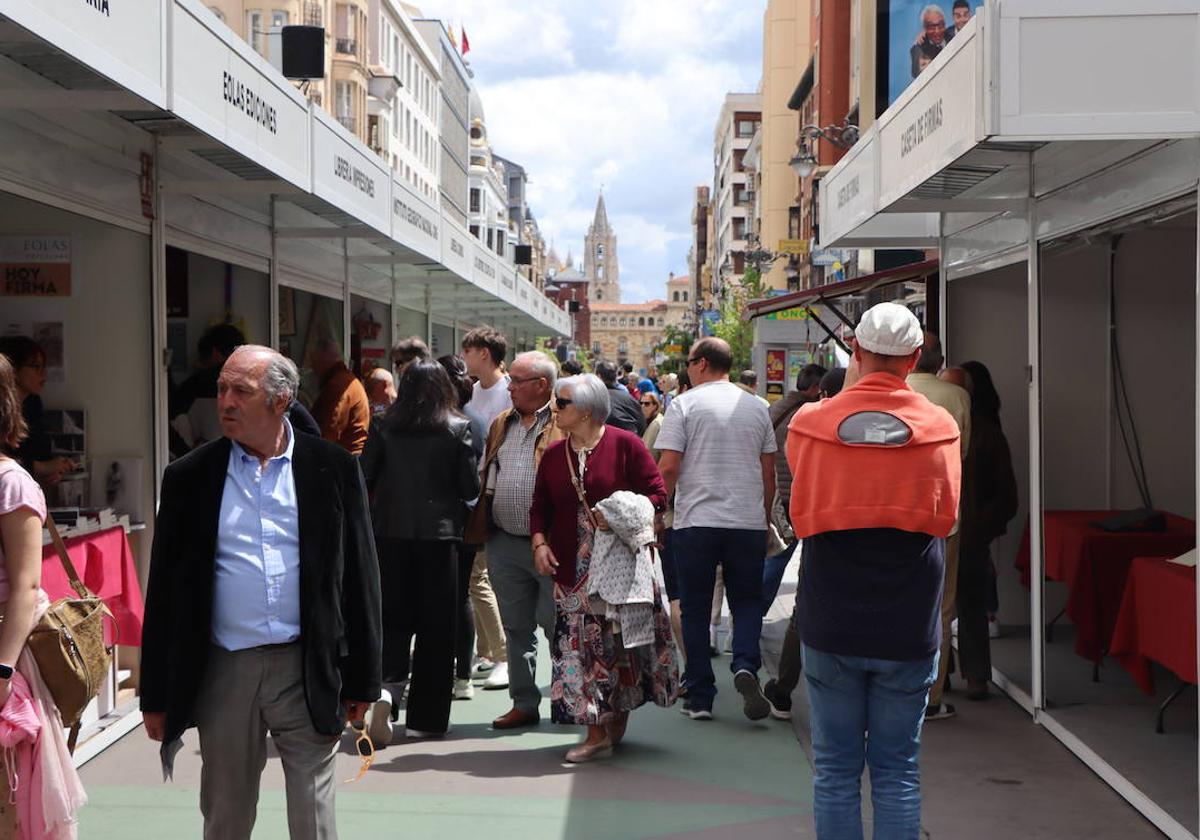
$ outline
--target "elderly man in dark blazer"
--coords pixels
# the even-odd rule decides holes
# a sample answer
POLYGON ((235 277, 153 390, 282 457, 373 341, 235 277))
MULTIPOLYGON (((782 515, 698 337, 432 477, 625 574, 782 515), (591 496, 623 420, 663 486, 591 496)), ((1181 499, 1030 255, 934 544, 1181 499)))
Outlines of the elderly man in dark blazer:
POLYGON ((336 838, 333 773, 338 741, 348 718, 356 723, 381 689, 381 610, 378 568, 364 482, 356 459, 336 444, 295 432, 285 415, 300 383, 295 364, 270 348, 249 345, 238 348, 227 360, 218 379, 218 409, 224 435, 169 465, 164 476, 147 593, 141 676, 141 706, 148 736, 160 742, 164 773, 168 777, 185 729, 198 727, 202 763, 201 798, 205 839, 248 839, 253 828, 268 731, 283 761, 291 838, 336 838))

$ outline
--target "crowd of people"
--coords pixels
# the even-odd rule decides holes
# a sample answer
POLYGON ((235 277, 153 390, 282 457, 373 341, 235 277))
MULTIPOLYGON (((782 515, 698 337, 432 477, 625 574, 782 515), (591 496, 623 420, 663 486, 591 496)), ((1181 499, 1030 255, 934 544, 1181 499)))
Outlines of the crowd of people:
MULTIPOLYGON (((169 465, 163 479, 147 588, 141 681, 142 716, 169 778, 185 730, 197 727, 202 767, 200 804, 207 838, 249 838, 270 736, 283 763, 291 837, 334 837, 335 752, 348 721, 365 761, 396 738, 440 738, 451 730, 453 704, 483 690, 507 690, 512 706, 492 722, 500 732, 539 725, 544 698, 537 675, 539 627, 550 654, 549 711, 552 722, 580 727, 580 740, 563 758, 576 765, 612 757, 625 736, 630 713, 643 705, 674 706, 694 721, 712 720, 718 689, 711 628, 723 601, 732 615, 730 680, 748 720, 787 719, 802 676, 810 705, 816 830, 821 839, 862 838, 860 776, 870 769, 876 838, 917 837, 920 808, 918 749, 922 724, 955 714, 941 696, 948 683, 950 620, 958 616, 959 664, 971 699, 987 697, 989 616, 996 609, 989 546, 1016 512, 1016 486, 990 373, 978 361, 946 369, 939 341, 903 306, 881 303, 862 316, 848 368, 803 367, 791 393, 771 404, 755 393, 753 371, 736 373, 729 344, 710 336, 692 344, 683 370, 655 378, 601 360, 594 374, 535 350, 509 357, 506 336, 484 325, 465 334, 459 354, 434 359, 421 338, 406 338, 391 348, 392 369, 355 376, 332 345, 317 346, 312 363, 321 390, 310 411, 299 401, 300 373, 291 359, 225 332, 207 337, 207 361, 177 404, 178 432, 192 446, 169 465), (798 551, 801 576, 777 674, 762 683, 762 621, 798 551), (220 434, 212 432, 199 401, 211 401, 220 434)), ((38 355, 12 343, 0 345, 0 508, 7 618, 0 626, 0 701, 17 688, 38 698, 39 682, 22 647, 45 596, 37 586, 45 505, 36 480, 54 472, 26 440, 30 398, 38 394, 38 355)), ((34 836, 71 836, 72 814, 84 797, 68 761, 50 786, 64 830, 34 836)))

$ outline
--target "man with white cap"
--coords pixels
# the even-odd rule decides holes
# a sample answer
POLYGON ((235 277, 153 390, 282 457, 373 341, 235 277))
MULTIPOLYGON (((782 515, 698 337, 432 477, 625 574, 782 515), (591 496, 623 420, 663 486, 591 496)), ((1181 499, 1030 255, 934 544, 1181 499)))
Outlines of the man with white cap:
POLYGON ((919 359, 924 337, 917 319, 903 306, 886 302, 867 311, 857 329, 854 357, 861 375, 835 398, 802 406, 789 425, 787 455, 794 475, 789 514, 797 537, 803 540, 802 578, 797 609, 811 717, 814 764, 814 814, 818 838, 861 837, 861 778, 864 761, 870 767, 875 837, 917 837, 920 824, 919 741, 929 690, 937 675, 945 540, 957 518, 961 478, 959 430, 951 415, 912 390, 904 381, 919 359))

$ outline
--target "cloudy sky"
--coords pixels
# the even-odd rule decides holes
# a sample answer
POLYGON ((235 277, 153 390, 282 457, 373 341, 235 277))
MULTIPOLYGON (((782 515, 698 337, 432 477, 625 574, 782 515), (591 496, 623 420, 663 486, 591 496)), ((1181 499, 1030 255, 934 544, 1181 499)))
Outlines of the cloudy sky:
POLYGON ((465 26, 471 46, 468 56, 483 102, 490 140, 496 153, 525 166, 530 176, 529 202, 545 236, 552 239, 561 259, 569 249, 581 261, 584 235, 594 213, 597 192, 603 184, 610 221, 617 231, 623 302, 636 302, 664 296, 668 272, 686 273, 693 187, 712 181, 712 133, 725 92, 756 90, 760 74, 763 0, 425 0, 418 4, 426 16, 443 18, 460 34, 465 26))

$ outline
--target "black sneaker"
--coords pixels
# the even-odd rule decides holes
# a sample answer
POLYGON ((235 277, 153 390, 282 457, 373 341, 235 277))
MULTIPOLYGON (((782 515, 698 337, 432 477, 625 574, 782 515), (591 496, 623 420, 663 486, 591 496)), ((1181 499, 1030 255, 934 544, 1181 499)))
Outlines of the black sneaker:
POLYGON ((943 702, 938 705, 929 705, 925 712, 924 721, 929 721, 946 719, 956 717, 956 712, 955 707, 951 704, 943 702))
POLYGON ((779 691, 776 679, 770 679, 763 687, 762 692, 771 707, 770 716, 778 720, 791 720, 792 716, 791 710, 792 706, 791 697, 786 696, 779 691))
POLYGON ((744 700, 744 712, 747 718, 753 721, 761 720, 769 716, 771 712, 771 704, 764 695, 756 676, 748 670, 739 670, 734 677, 734 686, 744 700))
POLYGON ((698 706, 694 706, 688 702, 684 702, 681 706, 680 713, 694 720, 702 720, 711 721, 713 717, 711 709, 698 706))

